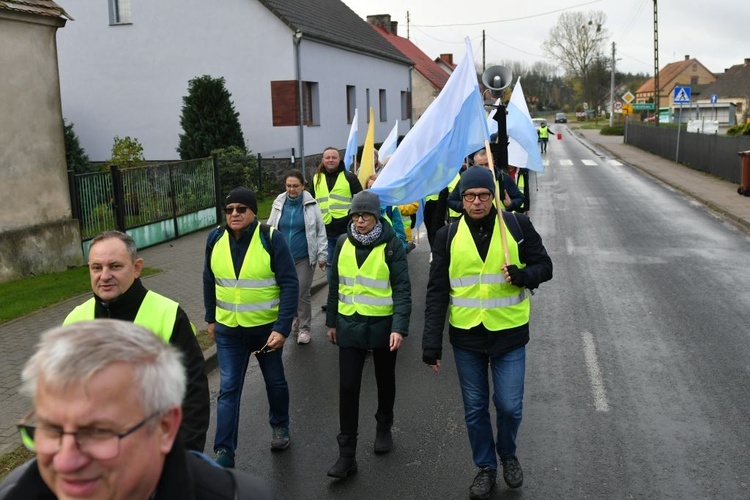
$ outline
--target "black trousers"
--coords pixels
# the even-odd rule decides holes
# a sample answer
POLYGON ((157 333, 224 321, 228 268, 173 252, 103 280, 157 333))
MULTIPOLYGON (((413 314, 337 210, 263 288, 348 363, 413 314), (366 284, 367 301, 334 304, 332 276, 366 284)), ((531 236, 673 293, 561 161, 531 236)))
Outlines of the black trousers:
POLYGON ((445 202, 442 203, 442 212, 441 209, 441 203, 437 200, 431 200, 424 203, 424 209, 423 216, 429 244, 431 249, 434 241, 435 234, 445 223, 445 202))
MULTIPOLYGON (((367 351, 363 349, 351 348, 339 348, 340 398, 339 414, 340 418, 340 433, 347 435, 356 435, 358 431, 359 405, 362 376, 367 351)), ((387 349, 374 349, 372 353, 377 387, 377 395, 378 401, 377 414, 386 417, 392 418, 395 399, 395 368, 398 350, 394 351, 387 349)))

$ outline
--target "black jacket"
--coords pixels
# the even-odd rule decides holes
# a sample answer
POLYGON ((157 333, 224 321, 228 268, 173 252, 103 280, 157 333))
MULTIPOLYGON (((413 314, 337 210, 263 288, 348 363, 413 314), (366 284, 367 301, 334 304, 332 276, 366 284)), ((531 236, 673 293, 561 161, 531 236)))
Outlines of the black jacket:
MULTIPOLYGON (((424 351, 438 351, 438 360, 442 351, 443 333, 450 296, 449 268, 451 256, 449 252, 451 241, 455 237, 458 221, 442 228, 437 232, 432 250, 432 261, 426 297, 425 322, 422 342, 424 351)), ((527 216, 503 211, 504 223, 510 228, 515 216, 523 236, 519 244, 519 259, 527 266, 521 270, 524 287, 532 290, 552 278, 552 263, 542 243, 542 239, 527 216)), ((498 331, 489 331, 481 324, 469 330, 459 329, 449 324, 450 343, 455 346, 496 356, 527 344, 529 339, 529 330, 528 323, 515 328, 498 331)), ((481 220, 475 221, 469 217, 465 218, 480 255, 485 260, 489 248, 493 229, 497 219, 497 212, 493 207, 488 215, 481 220)))
MULTIPOLYGON (((175 324, 169 343, 177 348, 182 354, 187 377, 187 385, 183 408, 183 419, 180 429, 180 436, 188 449, 203 452, 210 418, 210 397, 203 353, 193 331, 192 326, 184 310, 180 307, 177 312, 175 324)), ((148 291, 142 284, 140 279, 136 279, 132 286, 113 302, 105 304, 95 296, 95 318, 109 318, 133 322, 148 291)))
MULTIPOLYGON (((191 452, 186 452, 179 442, 175 442, 172 449, 166 456, 162 473, 152 500, 270 500, 275 498, 269 486, 257 478, 245 473, 219 467, 198 456, 191 452)), ((40 475, 37 460, 33 459, 13 471, 0 486, 0 500, 53 500, 57 498, 44 482, 40 475)))
MULTIPOLYGON (((353 173, 346 170, 343 162, 340 162, 339 168, 335 172, 331 173, 324 168, 323 171, 329 193, 333 188, 340 173, 344 171, 346 179, 349 184, 352 198, 357 193, 363 190, 362 186, 357 176, 353 173)), ((332 237, 341 235, 346 233, 348 224, 350 220, 348 216, 340 218, 334 218, 330 223, 326 224, 326 232, 328 236, 332 237)), ((310 183, 310 191, 313 197, 317 199, 315 181, 310 183)))
POLYGON ((352 237, 350 229, 340 237, 335 248, 329 286, 326 321, 327 327, 336 327, 337 344, 341 347, 351 347, 363 349, 388 349, 391 332, 397 332, 407 337, 411 311, 411 291, 407 260, 404 248, 394 229, 381 217, 383 233, 372 245, 364 246, 352 237), (375 246, 386 243, 386 262, 389 268, 393 303, 393 315, 380 317, 362 315, 355 313, 351 316, 338 315, 338 299, 339 277, 337 266, 343 243, 348 239, 355 247, 355 253, 358 265, 361 266, 375 246), (392 251, 392 256, 387 254, 392 251))

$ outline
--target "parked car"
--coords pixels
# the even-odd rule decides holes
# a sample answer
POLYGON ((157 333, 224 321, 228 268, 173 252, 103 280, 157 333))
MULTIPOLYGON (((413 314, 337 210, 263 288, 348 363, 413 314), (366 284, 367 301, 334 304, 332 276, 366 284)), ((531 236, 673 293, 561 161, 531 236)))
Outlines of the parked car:
POLYGON ((557 113, 555 116, 555 123, 567 123, 567 115, 564 113, 557 113))

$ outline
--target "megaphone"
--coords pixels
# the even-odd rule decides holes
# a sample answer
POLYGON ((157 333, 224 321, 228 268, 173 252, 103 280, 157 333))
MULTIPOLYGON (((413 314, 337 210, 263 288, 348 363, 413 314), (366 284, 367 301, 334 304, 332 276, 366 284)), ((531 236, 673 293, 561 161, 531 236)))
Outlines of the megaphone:
POLYGON ((512 73, 510 69, 500 65, 488 67, 482 75, 482 83, 490 90, 490 94, 494 97, 497 98, 501 97, 503 93, 502 91, 509 86, 512 80, 512 73))

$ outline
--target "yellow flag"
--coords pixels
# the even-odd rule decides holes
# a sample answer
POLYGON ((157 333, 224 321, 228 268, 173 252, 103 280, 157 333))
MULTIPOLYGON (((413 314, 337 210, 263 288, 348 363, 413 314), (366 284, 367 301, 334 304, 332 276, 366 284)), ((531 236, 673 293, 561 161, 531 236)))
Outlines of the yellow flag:
POLYGON ((374 115, 373 108, 369 107, 369 123, 367 133, 363 147, 363 151, 359 169, 358 172, 358 178, 363 188, 365 188, 368 177, 374 173, 374 115))

